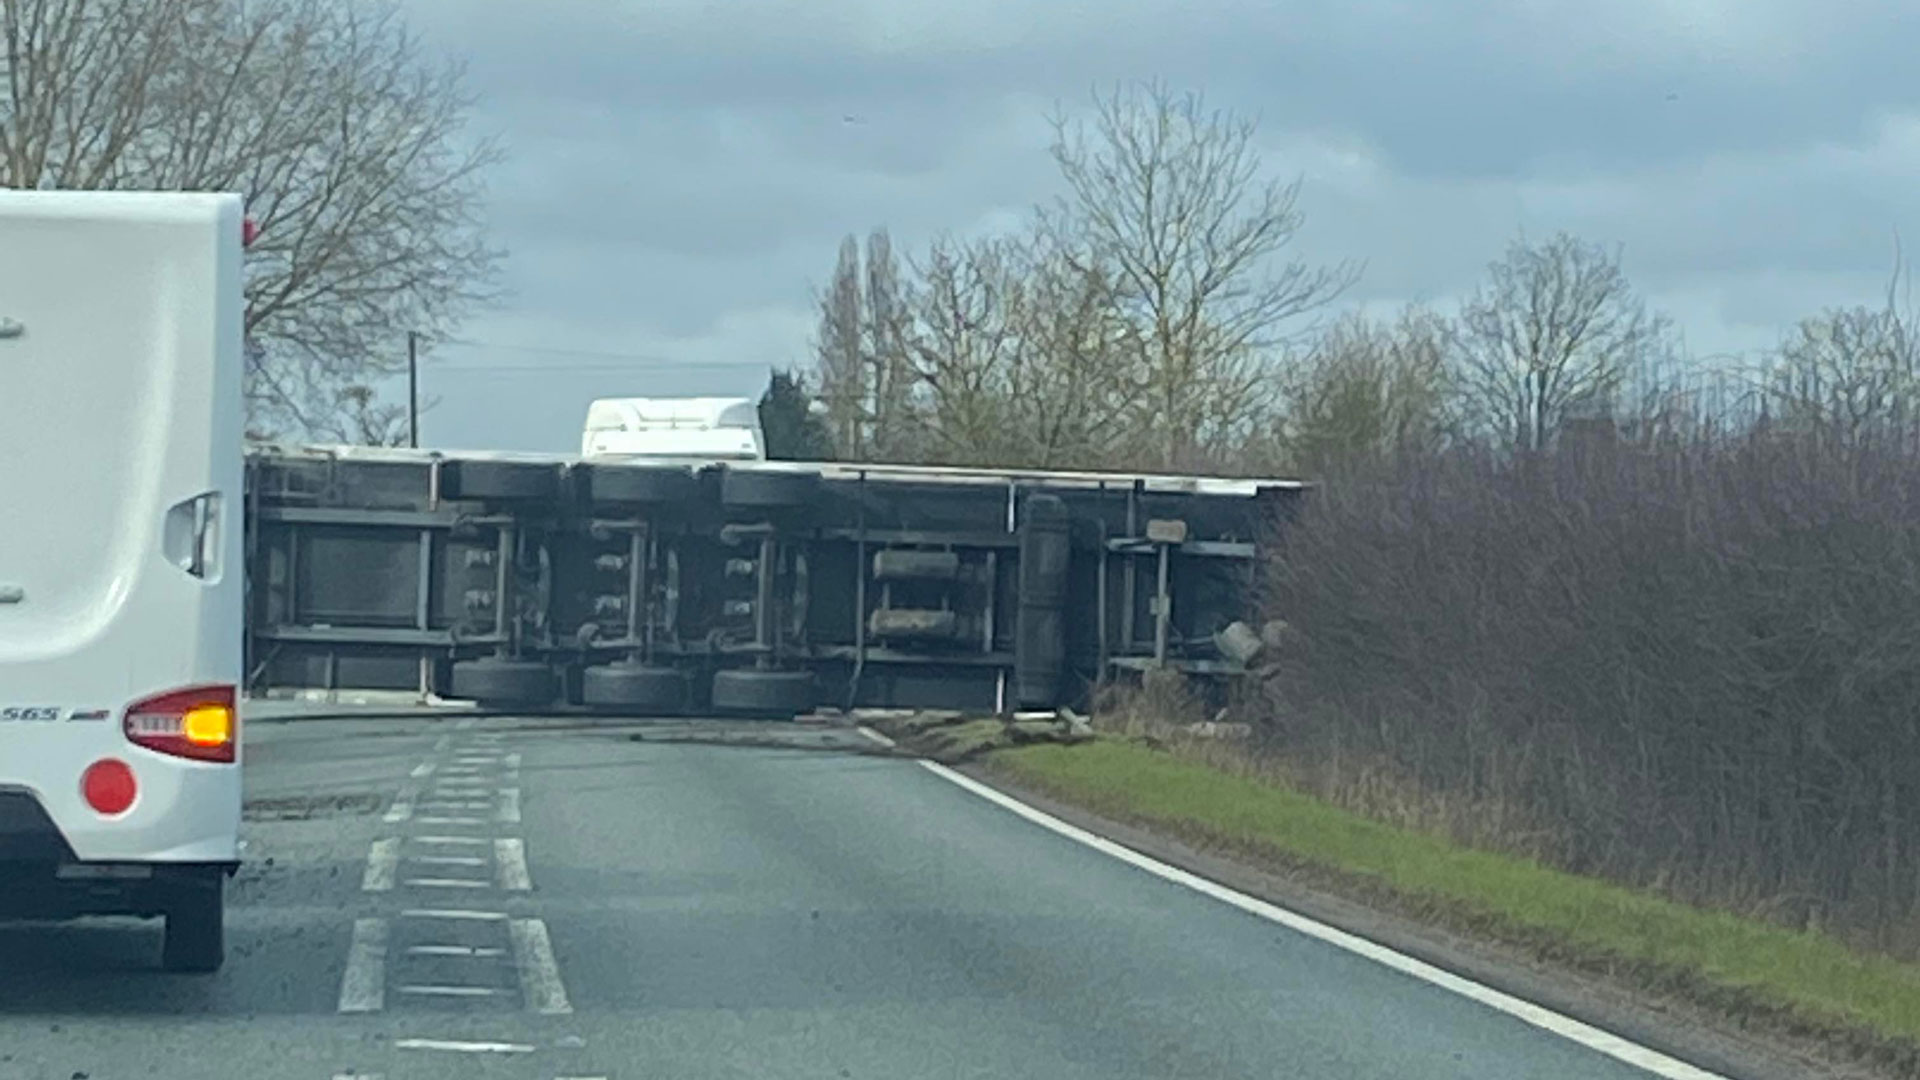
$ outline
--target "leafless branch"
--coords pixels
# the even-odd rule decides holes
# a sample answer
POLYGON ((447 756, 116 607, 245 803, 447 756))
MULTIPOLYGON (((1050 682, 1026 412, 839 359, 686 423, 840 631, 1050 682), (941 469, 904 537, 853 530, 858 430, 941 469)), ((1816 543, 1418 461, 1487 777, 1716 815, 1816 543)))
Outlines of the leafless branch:
POLYGON ((480 215, 484 172, 501 157, 497 142, 466 130, 472 104, 460 66, 430 57, 389 0, 0 0, 7 55, 0 73, 7 95, 0 107, 0 183, 14 187, 121 188, 240 191, 262 231, 248 259, 246 325, 253 348, 249 394, 254 431, 351 438, 356 407, 350 393, 400 369, 407 331, 446 334, 471 307, 490 298, 500 252, 487 243, 480 215))

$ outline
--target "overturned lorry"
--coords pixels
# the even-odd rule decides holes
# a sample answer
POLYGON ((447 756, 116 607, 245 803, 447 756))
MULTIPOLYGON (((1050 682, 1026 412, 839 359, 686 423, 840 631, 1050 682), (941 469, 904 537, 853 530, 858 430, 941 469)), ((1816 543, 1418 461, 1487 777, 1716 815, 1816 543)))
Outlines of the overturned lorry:
POLYGON ((516 711, 577 707, 648 716, 695 712, 783 716, 824 707, 947 708, 1004 712, 1075 704, 1103 679, 1163 667, 1218 680, 1243 672, 1246 654, 1231 645, 1253 603, 1261 542, 1300 496, 1300 485, 1285 481, 738 460, 706 462, 372 448, 255 446, 247 462, 248 676, 253 693, 345 689, 406 690, 516 711))

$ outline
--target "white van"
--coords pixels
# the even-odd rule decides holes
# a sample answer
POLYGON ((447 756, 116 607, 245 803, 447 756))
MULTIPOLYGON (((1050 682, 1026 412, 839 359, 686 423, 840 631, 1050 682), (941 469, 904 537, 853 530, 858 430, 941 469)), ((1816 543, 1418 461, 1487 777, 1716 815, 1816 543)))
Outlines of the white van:
POLYGON ((106 914, 165 918, 163 964, 171 970, 212 971, 224 958, 223 882, 237 867, 241 793, 238 705, 243 635, 242 204, 237 196, 202 194, 0 192, 0 683, 0 917, 36 919, 106 914))
POLYGON ((756 401, 748 398, 687 398, 610 398, 591 401, 583 433, 582 456, 587 459, 674 460, 693 462, 764 460, 764 439, 756 401))

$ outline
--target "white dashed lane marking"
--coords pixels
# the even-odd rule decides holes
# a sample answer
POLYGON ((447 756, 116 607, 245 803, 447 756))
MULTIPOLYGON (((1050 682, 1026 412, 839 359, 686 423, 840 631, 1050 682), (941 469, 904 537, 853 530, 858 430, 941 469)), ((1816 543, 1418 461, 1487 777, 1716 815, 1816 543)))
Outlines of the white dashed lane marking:
POLYGON ((384 919, 364 918, 355 921, 347 967, 343 976, 337 1011, 344 1013, 364 1013, 380 1011, 385 1005, 385 963, 387 950, 388 926, 384 919))
POLYGON ((501 838, 494 841, 494 857, 497 882, 500 888, 510 891, 528 891, 532 887, 524 842, 518 838, 501 838))
POLYGON ((362 884, 362 890, 371 892, 392 890, 394 884, 401 843, 400 838, 383 838, 372 841, 362 884))
POLYGON ((383 821, 389 824, 404 822, 412 818, 414 810, 415 791, 409 787, 403 789, 396 797, 394 802, 383 816, 383 821))
POLYGON ((502 823, 515 824, 521 822, 521 793, 519 787, 501 788, 498 793, 499 800, 496 815, 497 820, 502 823))
POLYGON ((400 993, 415 996, 476 998, 497 996, 505 992, 495 988, 461 985, 404 985, 399 988, 400 993))
POLYGON ((522 988, 529 1009, 545 1015, 571 1014, 572 1009, 561 980, 546 924, 540 919, 514 919, 509 922, 509 929, 522 988))
POLYGON ((486 1041, 453 1040, 412 1037, 396 1039, 393 1044, 397 1049, 408 1050, 470 1053, 527 1054, 535 1052, 536 1047, 530 1044, 486 1041))
POLYGON ((404 882, 408 887, 429 888, 486 888, 490 884, 486 881, 456 878, 409 878, 404 882))
POLYGON ((497 958, 505 955, 505 950, 501 948, 461 945, 439 944, 424 944, 409 947, 406 952, 410 955, 459 957, 472 958, 497 958))
POLYGON ((461 909, 431 908, 427 909, 408 909, 401 912, 403 918, 491 921, 507 920, 509 916, 503 912, 496 912, 461 909))
POLYGON ((411 861, 427 865, 476 867, 485 865, 485 859, 474 856, 446 855, 417 855, 412 857, 411 861))

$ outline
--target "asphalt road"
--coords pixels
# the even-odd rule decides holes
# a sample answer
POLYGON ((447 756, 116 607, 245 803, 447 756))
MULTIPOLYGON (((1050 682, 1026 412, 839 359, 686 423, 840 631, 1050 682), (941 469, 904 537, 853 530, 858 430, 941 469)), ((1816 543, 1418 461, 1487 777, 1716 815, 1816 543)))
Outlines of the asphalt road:
POLYGON ((0 924, 0 1080, 403 1078, 1015 1078, 1551 1078, 1597 1080, 1647 1074, 1464 997, 1265 920, 1041 828, 910 761, 875 756, 856 731, 784 725, 596 723, 447 718, 248 721, 246 866, 229 891, 229 963, 212 978, 159 974, 157 928, 136 923, 0 924))

